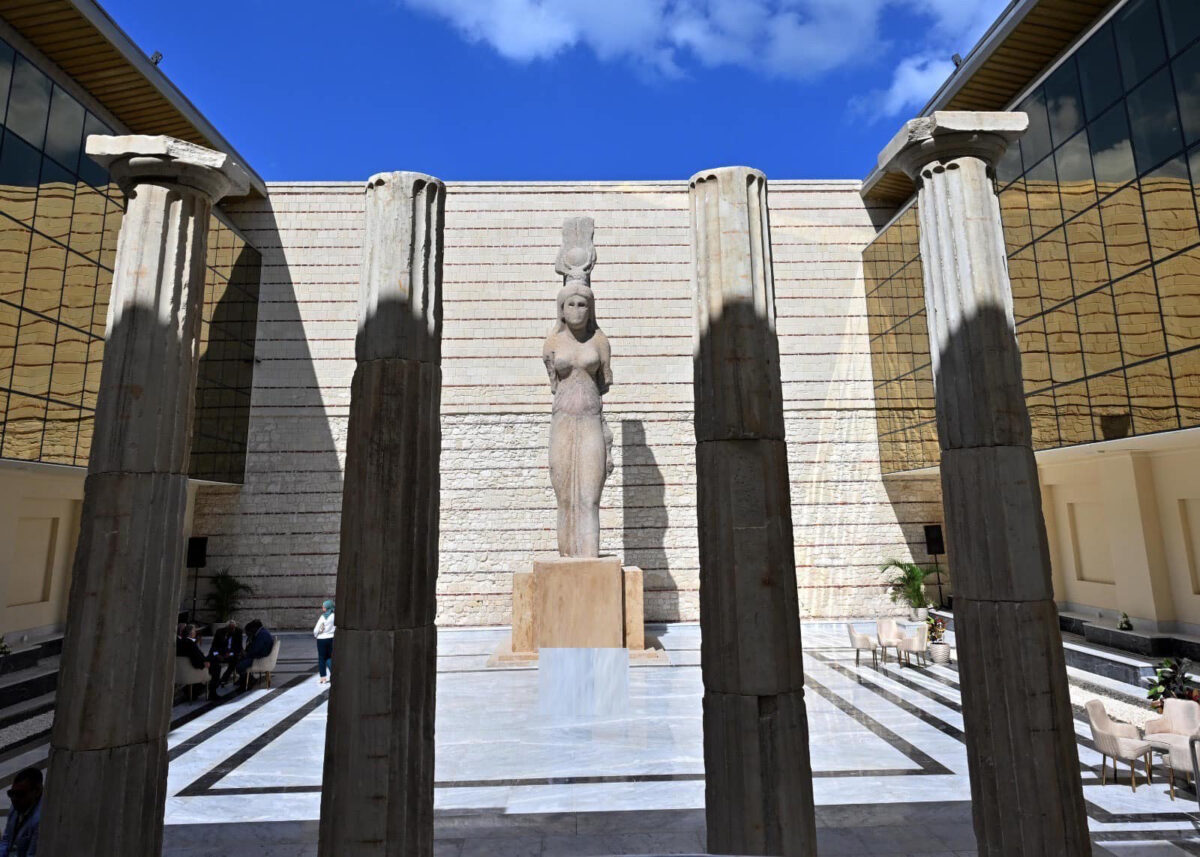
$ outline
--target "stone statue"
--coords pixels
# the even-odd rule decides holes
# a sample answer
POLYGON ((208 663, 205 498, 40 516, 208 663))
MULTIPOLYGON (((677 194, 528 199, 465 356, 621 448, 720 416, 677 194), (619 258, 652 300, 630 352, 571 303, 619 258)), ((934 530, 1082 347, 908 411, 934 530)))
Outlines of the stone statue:
POLYGON ((598 327, 589 275, 597 259, 592 239, 594 224, 590 217, 567 218, 563 226, 563 242, 554 267, 565 279, 557 297, 557 319, 543 346, 543 356, 554 396, 549 443, 550 474, 558 505, 557 531, 559 555, 566 557, 594 558, 599 556, 599 505, 604 483, 613 466, 611 456, 612 435, 602 413, 602 396, 612 384, 610 341, 598 327))

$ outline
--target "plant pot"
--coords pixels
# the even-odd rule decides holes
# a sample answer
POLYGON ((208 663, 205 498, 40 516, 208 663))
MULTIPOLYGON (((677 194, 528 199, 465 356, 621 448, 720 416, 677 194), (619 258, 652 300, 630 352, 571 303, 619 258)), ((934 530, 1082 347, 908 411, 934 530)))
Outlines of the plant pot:
POLYGON ((950 662, 951 650, 950 645, 944 642, 934 642, 929 644, 929 656, 931 661, 936 664, 945 665, 950 662))
POLYGON ((928 608, 924 607, 919 608, 910 608, 909 618, 914 621, 926 621, 928 617, 928 608))

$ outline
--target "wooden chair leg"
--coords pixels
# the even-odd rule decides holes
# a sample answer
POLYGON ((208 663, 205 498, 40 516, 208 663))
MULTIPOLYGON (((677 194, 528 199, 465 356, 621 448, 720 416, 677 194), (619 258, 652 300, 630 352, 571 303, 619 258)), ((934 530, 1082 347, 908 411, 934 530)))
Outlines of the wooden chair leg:
POLYGON ((856 648, 855 651, 856 667, 860 666, 859 665, 860 650, 856 648))
POLYGON ((1146 773, 1147 783, 1151 785, 1153 784, 1152 771, 1152 753, 1147 753, 1144 757, 1144 761, 1146 773))
POLYGON ((1102 754, 1102 769, 1101 773, 1102 779, 1102 786, 1106 784, 1107 758, 1107 756, 1102 754))
POLYGON ((1133 760, 1131 758, 1128 763, 1130 768, 1131 778, 1131 788, 1133 792, 1136 792, 1136 771, 1133 760))
POLYGON ((1164 762, 1167 768, 1170 798, 1173 802, 1175 799, 1175 790, 1174 783, 1175 775, 1173 769, 1170 764, 1169 756, 1164 758, 1164 762))
POLYGON ((268 671, 267 676, 267 680, 266 685, 268 689, 271 689, 272 673, 268 671))

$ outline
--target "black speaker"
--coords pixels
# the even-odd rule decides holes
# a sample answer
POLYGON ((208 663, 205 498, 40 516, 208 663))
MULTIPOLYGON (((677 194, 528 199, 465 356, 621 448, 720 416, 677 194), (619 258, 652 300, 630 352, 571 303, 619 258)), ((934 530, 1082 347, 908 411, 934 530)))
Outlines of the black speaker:
POLYGON ((939 523, 932 525, 925 525, 924 528, 927 554, 931 556, 944 555, 945 550, 942 527, 939 523))
POLYGON ((206 568, 206 558, 208 537, 191 537, 188 539, 187 554, 187 568, 206 568))

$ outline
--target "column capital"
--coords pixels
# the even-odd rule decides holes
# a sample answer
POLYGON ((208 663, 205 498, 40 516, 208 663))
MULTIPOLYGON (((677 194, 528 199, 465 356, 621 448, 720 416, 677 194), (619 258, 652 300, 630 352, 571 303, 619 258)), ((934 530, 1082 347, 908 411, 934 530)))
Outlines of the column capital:
POLYGON ((244 196, 249 191, 250 179, 248 173, 227 154, 168 136, 129 135, 123 136, 91 135, 86 140, 86 154, 106 168, 125 193, 132 196, 138 185, 144 183, 169 184, 188 189, 204 196, 214 203, 226 196, 244 196))
POLYGON ((931 115, 909 120, 884 148, 878 158, 879 169, 884 172, 903 172, 919 184, 921 169, 933 161, 943 161, 963 157, 974 157, 984 161, 989 168, 993 167, 1009 144, 1019 138, 1028 127, 1028 114, 1016 112, 935 111, 931 115))

